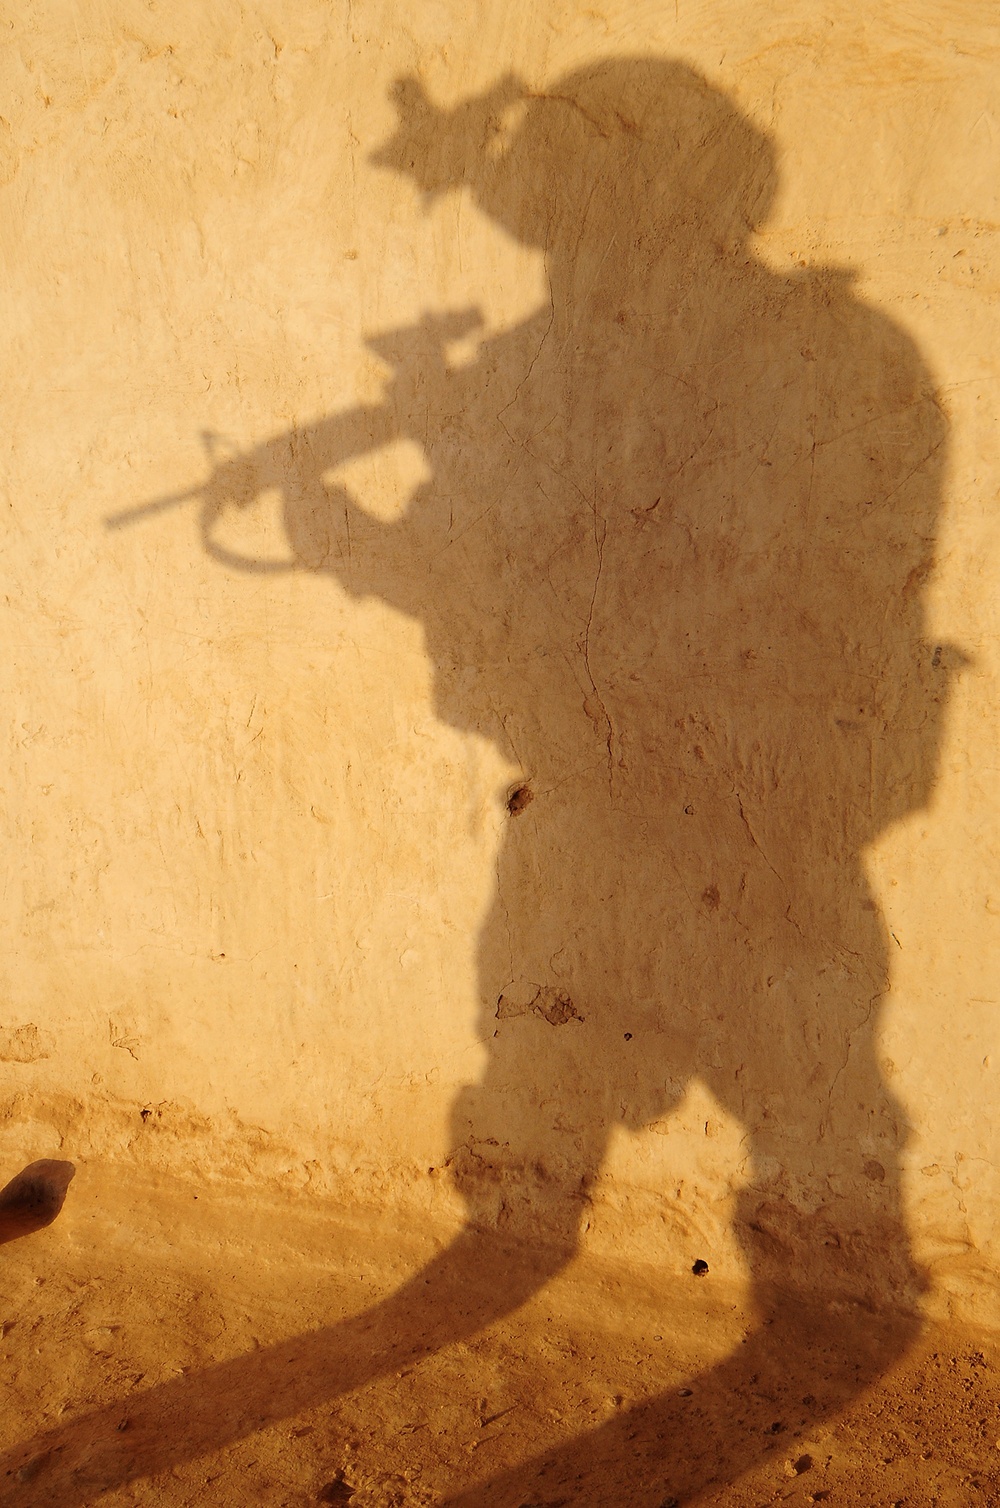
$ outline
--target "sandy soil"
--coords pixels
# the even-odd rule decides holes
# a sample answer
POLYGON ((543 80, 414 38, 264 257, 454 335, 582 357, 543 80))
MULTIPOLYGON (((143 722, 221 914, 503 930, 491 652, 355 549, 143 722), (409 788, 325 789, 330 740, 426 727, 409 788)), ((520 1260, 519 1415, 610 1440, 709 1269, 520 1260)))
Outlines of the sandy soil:
MULTIPOLYGON (((4 1221, 2 1331, 7 1387, 0 1448, 0 1502, 13 1505, 210 1505, 350 1503, 355 1508, 442 1504, 463 1508, 553 1508, 560 1503, 665 1508, 676 1503, 754 1508, 761 1503, 906 1506, 1000 1504, 1000 1348, 998 1337, 924 1327, 889 1373, 861 1390, 844 1377, 845 1334, 860 1378, 894 1333, 910 1334, 905 1319, 804 1302, 774 1338, 759 1372, 732 1363, 761 1345, 744 1297, 705 1275, 620 1271, 585 1254, 511 1317, 464 1341, 399 1356, 364 1316, 447 1244, 449 1230, 398 1231, 382 1216, 205 1184, 140 1180, 126 1168, 80 1167, 60 1213, 42 1229, 38 1209, 4 1221), (367 1332, 384 1353, 372 1379, 339 1391, 367 1332)), ((464 1302, 454 1293, 439 1296, 444 1307, 464 1302)))

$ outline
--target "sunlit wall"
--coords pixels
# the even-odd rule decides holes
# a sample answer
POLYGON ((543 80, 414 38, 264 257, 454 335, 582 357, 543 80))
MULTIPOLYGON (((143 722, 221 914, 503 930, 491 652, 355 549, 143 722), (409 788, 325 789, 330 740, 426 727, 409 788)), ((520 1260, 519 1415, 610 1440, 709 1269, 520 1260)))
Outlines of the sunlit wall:
POLYGON ((999 45, 992 4, 696 3, 145 4, 80 2, 21 7, 4 34, 0 136, 4 326, 3 804, 6 860, 1 916, 0 1095, 5 1163, 59 1154, 288 1185, 455 1220, 562 1223, 570 1196, 585 1240, 660 1264, 706 1248, 734 1278, 768 1255, 739 1234, 750 1220, 786 1255, 843 1238, 840 1264, 927 1290, 926 1304, 986 1318, 995 1310, 998 1214, 997 547, 999 45))

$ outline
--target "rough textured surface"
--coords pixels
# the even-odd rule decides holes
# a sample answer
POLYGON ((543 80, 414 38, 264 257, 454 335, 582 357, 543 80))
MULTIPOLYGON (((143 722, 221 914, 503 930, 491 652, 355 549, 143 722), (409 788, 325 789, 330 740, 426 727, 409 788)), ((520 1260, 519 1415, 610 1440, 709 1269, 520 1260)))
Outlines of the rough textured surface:
MULTIPOLYGON (((816 1426, 910 1363, 922 1319, 996 1327, 1000 1281, 997 1078, 997 573, 998 37, 993 3, 857 5, 458 3, 51 3, 7 16, 0 59, 0 250, 6 303, 5 796, 8 866, 0 917, 0 1150, 9 1177, 40 1159, 243 1186, 247 1218, 262 1189, 382 1211, 445 1237, 362 1322, 426 1360, 502 1332, 585 1262, 611 1261, 669 1287, 701 1256, 753 1322, 745 1346, 704 1347, 701 1389, 721 1402, 808 1367, 815 1304, 895 1317, 833 1326, 816 1426)), ((227 1398, 274 1382, 238 1345, 217 1356, 205 1343, 205 1423, 186 1455, 226 1448, 227 1398)), ((338 1389, 375 1385, 385 1361, 320 1305, 304 1371, 335 1369, 338 1389)), ((755 1449, 729 1443, 717 1474, 731 1482, 758 1468, 755 1449)), ((288 1274, 263 1252, 259 1282, 275 1303, 288 1274)), ((594 1430, 595 1460, 619 1438, 594 1430)))
MULTIPOLYGON (((986 1508, 1000 1495, 1000 1350, 975 1329, 930 1327, 903 1360, 878 1378, 879 1361, 896 1322, 844 1304, 802 1306, 785 1324, 786 1363, 734 1394, 725 1359, 753 1345, 753 1318, 737 1292, 710 1272, 701 1279, 584 1256, 515 1315, 478 1336, 438 1349, 419 1364, 412 1337, 388 1336, 364 1317, 431 1261, 447 1233, 428 1226, 410 1235, 382 1217, 359 1218, 327 1203, 259 1195, 249 1214, 246 1198, 178 1180, 130 1180, 94 1168, 79 1173, 73 1201, 52 1228, 6 1250, 2 1350, 9 1374, 0 1447, 0 1499, 16 1508, 81 1505, 241 1505, 251 1501, 279 1508, 348 1501, 356 1508, 516 1508, 520 1505, 655 1508, 674 1501, 714 1508, 758 1508, 764 1504, 986 1508), (358 1383, 358 1375, 384 1347, 380 1378, 358 1383), (843 1369, 844 1333, 852 1336, 850 1368, 843 1369), (876 1379, 858 1398, 858 1376, 876 1379)), ((453 1322, 455 1294, 438 1289, 424 1317, 444 1334, 453 1322)))

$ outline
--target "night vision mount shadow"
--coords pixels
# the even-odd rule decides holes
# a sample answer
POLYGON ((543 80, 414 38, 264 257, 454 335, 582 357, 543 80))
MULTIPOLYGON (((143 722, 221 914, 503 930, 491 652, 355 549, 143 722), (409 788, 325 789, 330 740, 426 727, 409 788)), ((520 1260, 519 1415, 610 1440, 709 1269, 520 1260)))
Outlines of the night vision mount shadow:
POLYGON ((75 1166, 67 1161, 42 1159, 29 1164, 0 1190, 0 1244, 28 1235, 51 1224, 61 1212, 69 1185, 75 1173, 75 1166))

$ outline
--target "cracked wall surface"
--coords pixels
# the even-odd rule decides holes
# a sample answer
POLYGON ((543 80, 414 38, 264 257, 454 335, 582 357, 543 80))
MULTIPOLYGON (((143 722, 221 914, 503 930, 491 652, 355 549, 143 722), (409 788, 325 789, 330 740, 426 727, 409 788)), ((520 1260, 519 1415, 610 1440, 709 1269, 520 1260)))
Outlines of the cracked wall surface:
POLYGON ((997 1281, 997 660, 998 38, 991 4, 792 4, 452 4, 57 4, 11 11, 3 34, 0 169, 6 326, 4 885, 0 1054, 4 1159, 108 1159, 301 1188, 620 1251, 668 1267, 711 1252, 714 1269, 751 1284, 777 1272, 995 1321, 997 1281))

